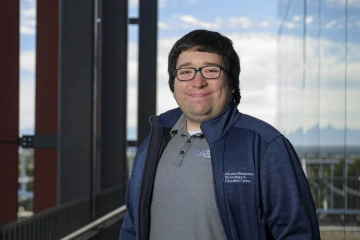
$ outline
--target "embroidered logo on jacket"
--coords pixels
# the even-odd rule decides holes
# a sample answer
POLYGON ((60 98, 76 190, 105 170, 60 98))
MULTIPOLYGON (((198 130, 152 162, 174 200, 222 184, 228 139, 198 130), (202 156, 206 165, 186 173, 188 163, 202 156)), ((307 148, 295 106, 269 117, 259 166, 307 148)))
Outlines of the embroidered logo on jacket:
POLYGON ((198 156, 199 156, 207 158, 211 158, 210 150, 200 149, 197 155, 198 156))
POLYGON ((254 176, 254 173, 250 172, 225 172, 225 174, 224 179, 225 183, 250 183, 252 180, 254 176))

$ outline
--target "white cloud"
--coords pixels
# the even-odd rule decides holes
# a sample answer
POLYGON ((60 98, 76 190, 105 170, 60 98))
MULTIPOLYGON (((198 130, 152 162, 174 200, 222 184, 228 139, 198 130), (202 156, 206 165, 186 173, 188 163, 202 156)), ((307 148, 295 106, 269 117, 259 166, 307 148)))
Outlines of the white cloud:
POLYGON ((36 29, 32 27, 24 26, 26 25, 21 25, 20 28, 20 33, 26 35, 35 35, 36 33, 36 29))
MULTIPOLYGON (((325 27, 325 29, 330 30, 328 29, 333 29, 337 30, 340 29, 344 29, 345 27, 346 21, 345 17, 340 17, 340 18, 329 20, 331 21, 326 22, 325 27)), ((349 16, 348 20, 349 28, 353 23, 354 17, 349 16)), ((356 15, 355 19, 358 18, 356 15)))
POLYGON ((138 8, 139 4, 139 0, 129 0, 129 7, 132 8, 138 8))
POLYGON ((270 23, 269 21, 263 21, 260 23, 260 27, 262 28, 266 28, 269 27, 270 23))
POLYGON ((128 127, 136 127, 137 125, 137 105, 138 101, 137 92, 138 80, 137 82, 138 76, 138 47, 137 43, 131 41, 128 45, 128 80, 127 103, 127 123, 128 127))
POLYGON ((159 114, 166 111, 177 107, 176 101, 173 97, 168 85, 168 80, 169 76, 167 71, 168 63, 168 55, 171 49, 174 44, 178 39, 178 37, 173 37, 171 38, 167 38, 159 39, 158 47, 157 70, 157 114, 159 114))
POLYGON ((183 28, 195 28, 193 27, 201 28, 212 29, 216 29, 220 28, 222 20, 221 18, 217 18, 216 17, 215 22, 209 22, 200 20, 197 18, 191 15, 175 15, 174 18, 180 20, 181 23, 183 28))
POLYGON ((20 69, 21 71, 34 72, 35 70, 35 52, 33 51, 22 51, 20 54, 20 69))
POLYGON ((34 0, 30 0, 28 1, 21 1, 20 6, 20 33, 26 35, 35 35, 36 33, 36 1, 34 0))
MULTIPOLYGON (((35 94, 35 82, 34 78, 35 74, 35 50, 31 50, 27 51, 20 51, 20 85, 19 122, 19 127, 21 130, 34 128, 35 94)), ((26 1, 20 1, 20 34, 34 36, 36 33, 36 0, 28 0, 26 1)))
POLYGON ((138 92, 137 87, 131 86, 128 87, 127 98, 127 123, 128 127, 136 127, 137 125, 137 114, 138 98, 137 94, 138 92))
POLYGON ((292 29, 296 27, 296 25, 294 23, 290 22, 286 24, 286 27, 290 29, 292 29))
POLYGON ((313 22, 314 18, 313 16, 307 16, 305 20, 306 24, 309 24, 313 22))
POLYGON ((326 29, 330 29, 334 27, 336 25, 337 21, 335 20, 331 20, 330 22, 326 23, 325 28, 326 29))
POLYGON ((184 0, 180 1, 176 0, 160 0, 158 6, 160 7, 158 8, 172 7, 177 7, 184 6, 189 7, 187 6, 195 4, 199 3, 199 0, 184 0))
POLYGON ((263 33, 255 33, 241 34, 236 33, 228 35, 228 37, 233 40, 235 49, 239 55, 241 64, 240 87, 242 98, 239 106, 239 110, 245 113, 261 119, 273 125, 275 124, 276 110, 276 81, 277 77, 276 66, 276 55, 277 51, 276 42, 276 36, 271 34, 263 33))
POLYGON ((168 55, 171 49, 174 44, 178 39, 177 37, 172 37, 174 38, 167 38, 159 39, 158 48, 157 69, 157 79, 158 79, 157 83, 158 88, 167 89, 170 91, 168 87, 168 74, 167 70, 168 64, 168 55))
POLYGON ((246 29, 250 27, 251 25, 251 20, 249 18, 243 17, 233 17, 229 19, 230 24, 230 28, 238 28, 239 26, 246 29))
MULTIPOLYGON (((198 0, 185 0, 181 1, 169 0, 159 0, 158 3, 158 8, 162 9, 170 6, 174 7, 178 7, 180 5, 188 6, 189 5, 197 4, 200 1, 198 0)), ((129 0, 129 7, 132 8, 139 8, 139 0, 129 0)))
POLYGON ((26 129, 32 129, 34 128, 35 108, 35 85, 33 81, 33 79, 23 79, 23 81, 21 82, 27 82, 27 84, 21 83, 23 84, 20 84, 20 114, 19 125, 19 129, 23 130, 26 129))
POLYGON ((239 111, 244 112, 242 113, 248 114, 263 120, 267 122, 272 125, 276 125, 275 121, 277 112, 276 105, 277 87, 275 82, 272 84, 270 84, 261 88, 254 89, 248 88, 243 88, 243 91, 241 92, 242 98, 241 102, 239 106, 239 111))
POLYGON ((34 1, 32 1, 28 6, 23 8, 21 11, 21 15, 26 18, 35 18, 36 16, 36 5, 34 1))
POLYGON ((338 129, 344 128, 345 124, 349 128, 356 129, 360 129, 360 115, 358 109, 358 104, 360 93, 360 82, 358 81, 360 58, 360 43, 348 43, 347 65, 345 68, 345 46, 342 42, 338 42, 327 39, 322 39, 321 44, 321 68, 318 68, 319 60, 319 44, 318 39, 310 37, 306 38, 306 46, 305 85, 303 85, 303 71, 302 67, 303 39, 292 36, 282 36, 278 42, 279 46, 278 59, 282 61, 279 62, 279 79, 283 81, 279 86, 278 90, 279 96, 279 112, 283 114, 277 119, 280 125, 286 126, 282 131, 289 133, 303 126, 305 131, 319 123, 321 128, 330 125, 338 129), (345 121, 345 109, 347 113, 346 123, 345 121), (345 76, 347 77, 346 81, 347 85, 345 85, 345 76))
POLYGON ((167 4, 167 0, 159 0, 158 3, 158 7, 160 8, 164 8, 167 4))
POLYGON ((159 21, 158 24, 158 28, 162 30, 170 29, 169 28, 169 24, 164 23, 166 22, 159 21))
POLYGON ((295 23, 291 22, 283 22, 282 24, 284 25, 282 26, 288 29, 292 29, 296 27, 295 23))
POLYGON ((301 20, 302 17, 299 15, 294 15, 293 17, 293 21, 297 22, 301 20))
MULTIPOLYGON (((158 88, 157 91, 157 114, 159 114, 174 108, 177 108, 178 106, 174 98, 172 93, 169 88, 170 87, 167 87, 163 88, 158 88)), ((166 78, 165 82, 167 80, 166 78)))
MULTIPOLYGON (((230 31, 234 31, 234 29, 243 30, 241 29, 246 29, 246 31, 250 31, 253 28, 267 28, 276 21, 270 19, 257 22, 255 22, 248 18, 243 16, 237 17, 231 17, 225 18, 219 17, 215 17, 212 19, 208 20, 201 19, 192 15, 185 15, 173 14, 170 19, 159 21, 158 25, 160 29, 195 29, 200 28, 214 30, 223 29, 220 31, 224 32, 224 30, 230 31)), ((290 23, 286 26, 290 28, 295 28, 295 23, 290 23)))

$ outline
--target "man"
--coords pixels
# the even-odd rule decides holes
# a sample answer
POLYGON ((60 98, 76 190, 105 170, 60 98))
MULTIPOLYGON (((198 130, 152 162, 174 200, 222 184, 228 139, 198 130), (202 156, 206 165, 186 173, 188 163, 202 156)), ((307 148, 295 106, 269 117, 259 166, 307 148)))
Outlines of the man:
POLYGON ((152 128, 149 136, 138 149, 127 191, 127 212, 120 233, 120 239, 241 239, 320 239, 319 230, 314 204, 308 184, 296 154, 290 142, 278 131, 263 121, 241 113, 236 109, 240 101, 239 81, 240 67, 238 55, 233 48, 231 40, 219 33, 203 30, 196 30, 187 34, 175 43, 168 57, 169 86, 180 108, 149 118, 152 128))

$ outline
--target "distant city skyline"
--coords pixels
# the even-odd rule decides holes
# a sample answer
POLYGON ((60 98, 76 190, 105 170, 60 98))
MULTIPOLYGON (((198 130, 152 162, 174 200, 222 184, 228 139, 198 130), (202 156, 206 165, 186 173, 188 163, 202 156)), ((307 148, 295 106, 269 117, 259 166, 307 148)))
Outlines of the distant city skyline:
MULTIPOLYGON (((306 130, 301 127, 293 131, 287 133, 283 133, 285 137, 289 138, 294 146, 300 146, 304 145, 309 147, 310 146, 316 146, 320 143, 320 146, 343 146, 346 138, 346 144, 350 146, 360 146, 360 129, 355 129, 347 128, 345 133, 345 128, 336 128, 332 125, 328 125, 325 127, 320 128, 317 124, 306 130)), ((128 140, 136 140, 137 136, 137 127, 128 127, 127 130, 128 140)), ((31 135, 35 132, 33 128, 28 128, 20 130, 19 135, 31 135)))

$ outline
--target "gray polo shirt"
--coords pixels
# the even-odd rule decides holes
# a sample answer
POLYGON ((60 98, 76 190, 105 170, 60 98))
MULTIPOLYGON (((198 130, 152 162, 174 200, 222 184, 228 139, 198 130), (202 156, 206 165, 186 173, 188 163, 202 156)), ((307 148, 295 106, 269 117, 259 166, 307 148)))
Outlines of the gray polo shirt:
POLYGON ((172 138, 166 148, 161 158, 157 169, 151 207, 150 236, 150 240, 173 239, 171 240, 209 239, 217 240, 226 239, 220 220, 215 201, 211 160, 209 145, 201 132, 191 136, 186 129, 186 119, 183 114, 171 131, 172 138))

